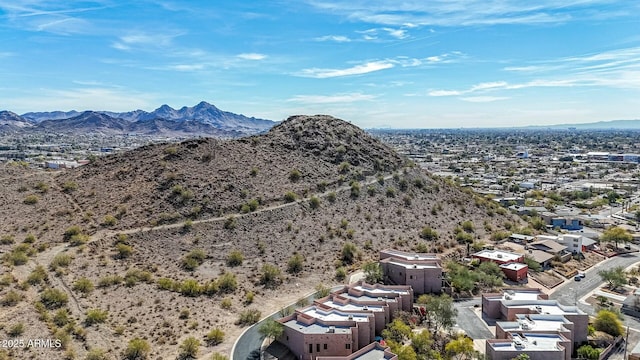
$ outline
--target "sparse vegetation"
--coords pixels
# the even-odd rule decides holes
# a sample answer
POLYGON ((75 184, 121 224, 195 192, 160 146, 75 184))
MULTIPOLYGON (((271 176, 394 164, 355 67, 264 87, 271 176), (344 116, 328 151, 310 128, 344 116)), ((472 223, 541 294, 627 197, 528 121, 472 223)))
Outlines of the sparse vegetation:
POLYGON ((244 326, 251 325, 256 323, 260 320, 261 316, 261 312, 259 310, 253 309, 248 309, 240 313, 238 320, 236 322, 237 325, 244 326))
POLYGON ((280 284, 281 280, 281 272, 279 268, 271 264, 265 264, 262 268, 262 273, 260 279, 260 283, 266 287, 275 287, 280 284))
POLYGON ((298 254, 294 254, 289 260, 287 264, 287 272, 291 273, 292 274, 296 274, 302 271, 303 268, 304 258, 302 255, 298 254))
POLYGON ((242 263, 244 259, 243 253, 239 250, 233 250, 228 254, 226 262, 227 266, 232 267, 238 266, 242 265, 242 263))

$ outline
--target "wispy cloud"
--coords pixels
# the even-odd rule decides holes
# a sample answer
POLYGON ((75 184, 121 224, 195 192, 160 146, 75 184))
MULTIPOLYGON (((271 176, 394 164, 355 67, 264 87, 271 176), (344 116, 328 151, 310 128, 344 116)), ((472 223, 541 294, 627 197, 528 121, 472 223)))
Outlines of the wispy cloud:
POLYGON ((486 96, 485 96, 475 96, 471 97, 461 97, 460 99, 464 101, 471 102, 479 103, 492 102, 498 101, 505 100, 509 99, 509 97, 486 96))
POLYGON ((393 68, 394 64, 389 61, 373 61, 343 69, 337 69, 317 68, 305 69, 294 75, 302 77, 321 78, 329 78, 364 74, 387 69, 393 68))
POLYGON ((126 35, 120 36, 117 42, 112 43, 112 47, 119 50, 147 49, 150 48, 165 48, 173 45, 173 39, 184 34, 182 33, 165 34, 159 33, 135 32, 126 35))
POLYGON ((237 57, 244 60, 252 60, 254 61, 263 60, 267 58, 267 55, 258 53, 241 53, 243 54, 238 54, 237 57))
POLYGON ((360 75, 398 67, 402 68, 423 66, 424 65, 433 65, 439 63, 448 63, 457 61, 465 56, 463 53, 456 51, 435 56, 424 58, 415 58, 404 56, 398 56, 392 59, 386 59, 382 60, 370 61, 347 68, 341 69, 317 68, 304 69, 294 74, 295 76, 317 78, 329 78, 356 75, 360 75))
POLYGON ((0 0, 0 14, 5 13, 2 17, 8 19, 8 25, 14 27, 29 31, 46 32, 62 35, 67 35, 90 32, 93 28, 88 20, 82 18, 80 14, 105 9, 107 6, 102 6, 97 2, 99 6, 85 7, 77 5, 85 5, 85 2, 36 0, 28 1, 10 1, 0 0))
POLYGON ((510 24, 530 24, 553 23, 590 19, 596 19, 627 16, 635 16, 637 9, 632 2, 612 2, 608 0, 570 0, 566 1, 546 0, 541 0, 533 2, 524 2, 517 0, 458 0, 436 1, 409 0, 400 2, 391 2, 384 0, 353 0, 349 1, 325 0, 306 0, 309 4, 321 11, 330 13, 351 20, 355 20, 369 23, 396 26, 464 26, 510 24), (591 6, 600 4, 607 4, 596 12, 591 6))
POLYGON ((315 41, 319 41, 322 42, 326 41, 341 42, 349 42, 352 40, 346 36, 338 35, 325 35, 327 36, 323 36, 314 38, 315 41))
POLYGON ((289 102, 293 102, 309 104, 320 104, 343 103, 350 103, 364 101, 369 101, 373 100, 378 96, 359 93, 343 93, 345 94, 325 95, 297 95, 287 100, 289 102))

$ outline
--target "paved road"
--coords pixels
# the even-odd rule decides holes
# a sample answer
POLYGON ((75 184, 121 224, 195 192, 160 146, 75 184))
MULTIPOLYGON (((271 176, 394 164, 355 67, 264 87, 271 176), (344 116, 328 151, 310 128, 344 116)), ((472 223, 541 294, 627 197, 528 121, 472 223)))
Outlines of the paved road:
MULTIPOLYGON (((559 286, 557 290, 549 298, 556 299, 561 303, 567 305, 573 305, 577 303, 577 306, 587 314, 594 315, 595 311, 593 307, 577 301, 603 284, 603 281, 597 273, 600 269, 609 269, 615 267, 621 266, 625 268, 636 263, 640 262, 640 258, 638 252, 614 257, 609 259, 604 262, 598 264, 586 272, 586 277, 580 281, 572 281, 559 286)), ((629 327, 640 330, 640 321, 630 316, 625 316, 624 323, 629 327)))
POLYGON ((458 315, 456 319, 456 324, 455 328, 462 330, 470 337, 473 339, 484 339, 493 338, 494 336, 488 328, 485 322, 480 319, 475 312, 475 309, 480 307, 481 303, 481 298, 474 298, 474 299, 456 302, 453 304, 458 311, 458 315))

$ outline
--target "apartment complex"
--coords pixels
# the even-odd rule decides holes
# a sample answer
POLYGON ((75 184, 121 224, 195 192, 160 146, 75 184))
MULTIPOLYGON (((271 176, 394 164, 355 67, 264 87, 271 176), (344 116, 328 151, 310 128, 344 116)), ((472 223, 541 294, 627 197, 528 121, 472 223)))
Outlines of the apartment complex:
POLYGON ((443 271, 441 264, 441 260, 435 254, 425 253, 411 253, 390 249, 380 250, 380 264, 383 271, 385 282, 410 286, 416 294, 435 293, 440 293, 442 289, 443 271))
POLYGON ((412 311, 413 292, 410 286, 374 285, 359 282, 333 292, 329 296, 315 301, 313 305, 297 310, 292 314, 277 320, 284 325, 283 334, 277 340, 289 348, 292 353, 300 360, 333 359, 396 359, 395 355, 385 348, 375 344, 375 338, 393 318, 395 311, 412 311))
POLYGON ((575 306, 567 306, 560 304, 555 300, 549 300, 547 295, 543 293, 538 289, 509 289, 501 294, 482 294, 482 314, 488 318, 503 320, 496 322, 496 339, 487 340, 486 347, 487 358, 495 360, 508 360, 522 353, 528 354, 531 359, 558 360, 569 360, 575 346, 587 340, 589 316, 575 306))

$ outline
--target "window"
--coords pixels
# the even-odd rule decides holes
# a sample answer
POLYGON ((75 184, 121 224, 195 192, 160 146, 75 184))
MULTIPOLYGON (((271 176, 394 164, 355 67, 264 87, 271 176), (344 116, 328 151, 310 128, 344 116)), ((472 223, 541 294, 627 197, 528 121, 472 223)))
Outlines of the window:
POLYGON ((313 344, 309 344, 309 353, 313 353, 313 344))
POLYGON ((316 352, 319 352, 320 350, 320 344, 316 344, 316 352))
POLYGON ((410 274, 409 279, 413 279, 413 276, 411 275, 410 274))
POLYGON ((348 342, 345 346, 346 349, 351 349, 351 344, 349 343, 348 342))
POLYGON ((328 350, 326 349, 328 348, 326 342, 324 345, 324 350, 328 350))

